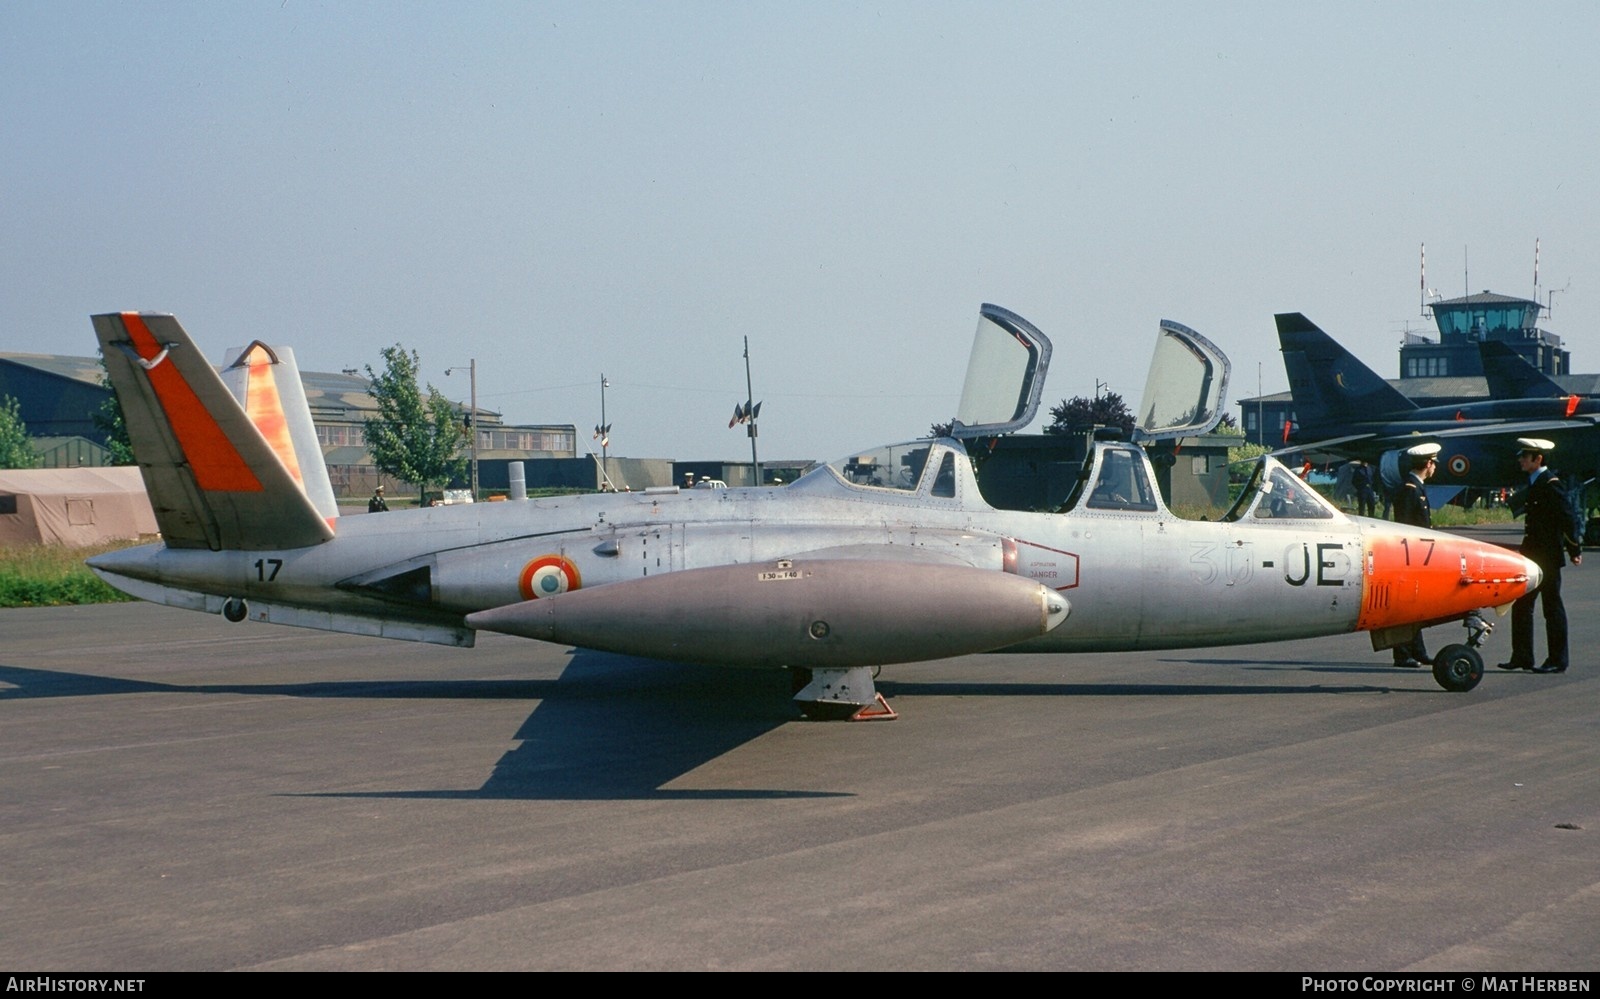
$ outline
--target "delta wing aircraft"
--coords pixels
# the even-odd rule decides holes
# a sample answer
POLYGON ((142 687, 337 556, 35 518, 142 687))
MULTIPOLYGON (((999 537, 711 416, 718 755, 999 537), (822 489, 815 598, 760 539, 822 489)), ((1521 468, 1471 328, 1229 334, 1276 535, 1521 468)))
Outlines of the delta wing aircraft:
POLYGON ((1288 440, 1298 449, 1324 451, 1374 462, 1392 488, 1400 484, 1399 454, 1423 439, 1443 445, 1437 470, 1429 481, 1429 493, 1472 487, 1498 488, 1520 482, 1524 477, 1517 465, 1515 440, 1520 437, 1548 438, 1555 443, 1554 463, 1575 482, 1600 475, 1600 400, 1568 394, 1504 345, 1484 342, 1479 348, 1493 399, 1453 406, 1419 407, 1302 314, 1289 312, 1275 317, 1295 412, 1295 426, 1288 440))
POLYGON ((483 630, 664 660, 793 671, 796 700, 808 717, 894 717, 873 681, 882 665, 1005 649, 1086 653, 1268 642, 1366 630, 1380 649, 1410 638, 1419 626, 1464 620, 1469 640, 1441 651, 1433 674, 1447 690, 1469 690, 1482 678, 1480 607, 1504 607, 1539 583, 1539 567, 1508 550, 1443 533, 1347 517, 1270 456, 1262 459, 1234 508, 1218 522, 1180 520, 1165 506, 1143 444, 1203 432, 1220 419, 1229 369, 1222 351, 1185 326, 1163 321, 1134 440, 1082 438, 1066 469, 1024 501, 987 498, 1005 480, 995 437, 1023 428, 1036 413, 1052 348, 1047 338, 1019 315, 984 305, 953 436, 877 447, 821 465, 785 487, 680 491, 678 487, 338 516, 290 351, 256 342, 230 356, 219 376, 171 315, 112 312, 92 319, 163 534, 161 543, 95 556, 89 563, 106 581, 143 600, 250 620, 465 647, 483 630))

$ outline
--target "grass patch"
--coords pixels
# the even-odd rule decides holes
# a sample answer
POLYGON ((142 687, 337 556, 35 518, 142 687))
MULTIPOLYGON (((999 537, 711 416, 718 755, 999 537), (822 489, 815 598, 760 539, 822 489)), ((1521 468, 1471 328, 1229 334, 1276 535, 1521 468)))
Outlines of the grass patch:
POLYGON ((85 559, 99 553, 128 547, 141 542, 119 541, 90 547, 78 548, 55 544, 37 544, 0 548, 0 608, 48 606, 129 601, 133 599, 109 586, 92 573, 84 563, 85 559))
POLYGON ((1434 527, 1441 528, 1488 524, 1511 523, 1516 519, 1506 507, 1485 508, 1479 505, 1469 509, 1447 504, 1431 511, 1431 520, 1434 527))

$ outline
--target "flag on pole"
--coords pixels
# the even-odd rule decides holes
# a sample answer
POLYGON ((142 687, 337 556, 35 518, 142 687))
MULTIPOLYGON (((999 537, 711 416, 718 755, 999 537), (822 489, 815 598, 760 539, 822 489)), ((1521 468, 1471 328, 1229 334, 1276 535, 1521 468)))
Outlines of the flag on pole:
POLYGON ((730 429, 739 424, 751 422, 759 416, 761 406, 759 402, 752 405, 748 400, 742 403, 735 404, 733 415, 728 424, 730 429))

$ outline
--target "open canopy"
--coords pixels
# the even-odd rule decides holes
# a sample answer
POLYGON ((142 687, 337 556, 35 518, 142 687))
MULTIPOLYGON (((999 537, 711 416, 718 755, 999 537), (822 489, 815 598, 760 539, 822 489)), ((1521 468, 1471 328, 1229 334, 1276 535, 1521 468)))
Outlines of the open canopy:
POLYGON ((952 435, 961 439, 1014 432, 1029 424, 1037 411, 1051 354, 1051 343, 1045 335, 1025 319, 999 306, 983 303, 952 435))
POLYGON ((1222 419, 1231 364, 1221 350, 1194 330, 1170 320, 1163 320, 1160 325, 1133 438, 1142 442, 1206 433, 1222 419))

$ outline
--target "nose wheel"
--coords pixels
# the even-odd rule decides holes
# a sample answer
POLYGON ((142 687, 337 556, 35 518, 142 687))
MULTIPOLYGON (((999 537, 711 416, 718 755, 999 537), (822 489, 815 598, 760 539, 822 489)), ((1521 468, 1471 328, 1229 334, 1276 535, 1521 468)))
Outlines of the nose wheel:
POLYGON ((1477 686, 1483 675, 1483 660, 1477 649, 1493 630, 1493 625, 1475 611, 1466 615, 1462 622, 1467 630, 1467 642, 1463 644, 1451 644, 1442 649, 1433 659, 1433 674, 1435 679, 1444 689, 1454 692, 1466 692, 1477 686))
POLYGON ((1433 663, 1433 677, 1444 689, 1454 692, 1467 692, 1477 686, 1483 675, 1483 661, 1476 649, 1464 644, 1453 644, 1445 647, 1435 657, 1433 663))

